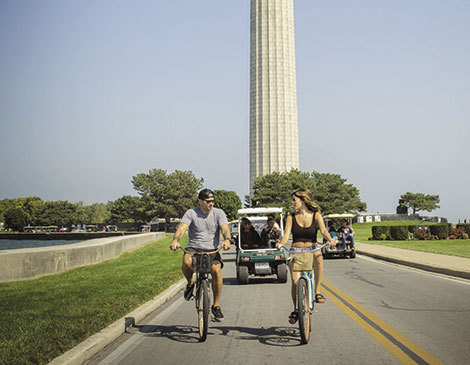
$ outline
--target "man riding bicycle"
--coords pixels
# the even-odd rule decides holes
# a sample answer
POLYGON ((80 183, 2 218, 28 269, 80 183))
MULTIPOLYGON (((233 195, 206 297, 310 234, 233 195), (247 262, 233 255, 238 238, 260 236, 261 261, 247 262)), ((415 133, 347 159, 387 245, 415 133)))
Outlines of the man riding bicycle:
MULTIPOLYGON (((225 250, 230 249, 230 242, 231 234, 228 225, 228 221, 223 210, 214 207, 215 200, 213 191, 209 189, 204 189, 199 192, 198 199, 199 207, 187 210, 182 218, 169 248, 174 251, 181 247, 178 242, 187 230, 189 235, 189 243, 186 250, 190 252, 210 252, 216 250, 219 246, 219 235, 221 231, 225 240, 221 243, 225 250)), ((211 271, 212 279, 212 286, 214 301, 211 310, 216 320, 222 321, 224 316, 219 305, 223 280, 221 271, 223 264, 220 253, 217 253, 212 263, 211 271)), ((184 293, 184 298, 189 301, 193 295, 194 283, 193 278, 192 255, 185 253, 183 257, 182 267, 182 271, 188 283, 184 293)))

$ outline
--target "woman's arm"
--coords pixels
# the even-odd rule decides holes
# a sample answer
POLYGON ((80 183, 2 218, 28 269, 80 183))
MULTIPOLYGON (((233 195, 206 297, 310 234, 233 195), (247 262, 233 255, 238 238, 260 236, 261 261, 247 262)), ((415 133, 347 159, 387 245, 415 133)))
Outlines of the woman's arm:
POLYGON ((315 214, 315 216, 316 224, 320 231, 323 237, 327 239, 331 246, 336 246, 336 241, 333 239, 332 238, 325 226, 323 218, 321 214, 315 214))
POLYGON ((285 246, 287 243, 291 234, 292 226, 292 216, 289 214, 287 217, 286 221, 286 225, 284 231, 284 235, 281 240, 281 241, 276 244, 277 249, 278 248, 281 246, 285 246))

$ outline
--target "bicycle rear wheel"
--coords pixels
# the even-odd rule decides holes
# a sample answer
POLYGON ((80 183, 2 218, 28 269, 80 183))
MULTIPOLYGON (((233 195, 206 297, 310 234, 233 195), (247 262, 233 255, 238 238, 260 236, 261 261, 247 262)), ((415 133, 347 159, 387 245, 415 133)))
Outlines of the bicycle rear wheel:
POLYGON ((209 308, 209 285, 207 280, 202 280, 199 286, 199 290, 197 304, 198 320, 199 336, 201 342, 205 341, 207 337, 208 328, 209 308))
POLYGON ((305 278, 301 277, 297 283, 297 299, 298 317, 301 340, 302 344, 307 344, 309 340, 311 327, 310 325, 311 315, 309 305, 309 300, 308 283, 305 278))

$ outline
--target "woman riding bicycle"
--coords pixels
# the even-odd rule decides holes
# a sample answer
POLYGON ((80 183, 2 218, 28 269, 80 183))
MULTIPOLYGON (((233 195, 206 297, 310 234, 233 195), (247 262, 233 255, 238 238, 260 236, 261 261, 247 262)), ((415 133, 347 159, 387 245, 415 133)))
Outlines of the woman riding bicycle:
MULTIPOLYGON (((324 303, 326 299, 320 292, 321 282, 323 270, 323 259, 320 248, 317 244, 317 230, 319 229, 323 237, 326 238, 332 247, 336 246, 336 241, 332 239, 326 228, 318 205, 314 200, 313 194, 307 189, 297 189, 292 194, 292 198, 291 203, 295 213, 287 216, 285 231, 281 241, 276 244, 277 249, 286 245, 291 233, 293 237, 291 252, 312 252, 314 256, 315 296, 316 303, 324 303)), ((296 304, 297 282, 302 272, 293 270, 293 264, 291 259, 289 265, 292 280, 291 293, 295 310, 289 316, 289 322, 292 324, 296 323, 299 314, 295 308, 296 304)))

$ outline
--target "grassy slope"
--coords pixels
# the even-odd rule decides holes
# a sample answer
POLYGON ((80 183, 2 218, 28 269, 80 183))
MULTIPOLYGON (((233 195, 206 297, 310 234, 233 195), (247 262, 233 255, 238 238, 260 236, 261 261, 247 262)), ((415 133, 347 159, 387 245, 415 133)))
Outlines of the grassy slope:
POLYGON ((75 269, 62 274, 54 275, 32 280, 7 283, 0 283, 0 359, 0 364, 46 363, 107 326, 155 296, 182 278, 181 269, 181 253, 171 252, 168 247, 172 237, 168 237, 133 252, 124 254, 118 258, 96 265, 75 269))

